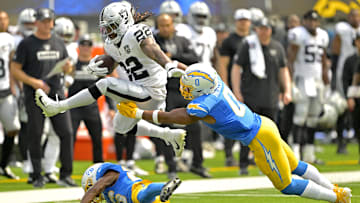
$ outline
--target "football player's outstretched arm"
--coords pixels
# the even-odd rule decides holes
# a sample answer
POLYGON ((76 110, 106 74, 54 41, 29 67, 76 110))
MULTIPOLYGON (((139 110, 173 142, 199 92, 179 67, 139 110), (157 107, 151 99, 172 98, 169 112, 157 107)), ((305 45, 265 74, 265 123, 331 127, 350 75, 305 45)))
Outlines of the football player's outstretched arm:
POLYGON ((111 171, 111 170, 107 172, 106 172, 104 176, 99 179, 94 185, 94 186, 89 189, 85 194, 81 200, 81 203, 91 203, 94 199, 94 198, 98 196, 104 191, 106 187, 110 186, 115 183, 119 176, 119 172, 111 171))
MULTIPOLYGON (((172 62, 172 60, 161 50, 160 46, 156 43, 154 39, 150 37, 148 37, 141 42, 141 48, 145 55, 152 59, 162 66, 165 67, 166 64, 172 62)), ((184 70, 188 67, 184 64, 179 62, 177 66, 177 68, 184 70)))

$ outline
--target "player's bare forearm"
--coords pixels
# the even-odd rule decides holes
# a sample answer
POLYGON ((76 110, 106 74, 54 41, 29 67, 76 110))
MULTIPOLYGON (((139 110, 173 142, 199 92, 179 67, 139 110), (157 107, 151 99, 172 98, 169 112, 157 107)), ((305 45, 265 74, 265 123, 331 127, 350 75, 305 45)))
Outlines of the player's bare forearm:
POLYGON ((141 48, 145 55, 152 59, 162 66, 165 67, 165 64, 171 62, 171 59, 162 51, 160 47, 155 41, 153 38, 147 38, 141 42, 141 48))
POLYGON ((353 75, 352 84, 353 85, 355 86, 360 84, 360 73, 356 73, 353 75))
POLYGON ((291 79, 288 67, 285 67, 280 69, 280 78, 282 87, 284 91, 285 92, 290 93, 291 91, 291 79))
POLYGON ((81 200, 81 203, 91 203, 94 198, 101 194, 105 189, 106 187, 111 185, 115 183, 118 178, 120 174, 117 172, 113 171, 109 171, 95 183, 94 186, 89 189, 85 194, 81 200))
POLYGON ((230 59, 230 57, 228 56, 220 56, 219 61, 220 61, 218 69, 219 74, 221 78, 225 84, 229 85, 228 80, 228 72, 227 67, 229 63, 230 59))
POLYGON ((326 85, 330 83, 330 81, 328 73, 328 68, 329 70, 327 63, 327 59, 328 61, 326 54, 326 50, 324 49, 323 48, 324 52, 322 56, 322 76, 324 84, 326 85))
POLYGON ((337 34, 336 34, 332 43, 331 52, 331 53, 336 55, 340 55, 341 45, 341 39, 339 35, 337 34))
MULTIPOLYGON (((166 124, 170 124, 174 123, 175 124, 179 124, 186 125, 191 124, 199 120, 200 120, 200 118, 192 116, 191 116, 187 113, 186 108, 178 108, 168 112, 161 112, 161 110, 158 114, 158 119, 159 123, 166 124)), ((153 113, 153 111, 144 111, 144 112, 142 116, 143 119, 149 121, 153 121, 152 117, 153 113)))
POLYGON ((290 76, 292 76, 294 72, 294 68, 293 65, 296 59, 299 48, 299 46, 294 44, 290 44, 287 51, 288 53, 288 65, 287 65, 289 69, 290 76))

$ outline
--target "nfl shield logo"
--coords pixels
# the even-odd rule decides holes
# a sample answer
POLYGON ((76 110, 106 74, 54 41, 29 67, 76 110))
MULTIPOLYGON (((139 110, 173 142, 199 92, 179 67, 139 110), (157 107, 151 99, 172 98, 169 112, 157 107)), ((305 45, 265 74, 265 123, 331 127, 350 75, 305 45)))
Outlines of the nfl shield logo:
POLYGON ((124 51, 125 50, 127 54, 130 54, 131 51, 129 45, 125 45, 124 47, 124 51))

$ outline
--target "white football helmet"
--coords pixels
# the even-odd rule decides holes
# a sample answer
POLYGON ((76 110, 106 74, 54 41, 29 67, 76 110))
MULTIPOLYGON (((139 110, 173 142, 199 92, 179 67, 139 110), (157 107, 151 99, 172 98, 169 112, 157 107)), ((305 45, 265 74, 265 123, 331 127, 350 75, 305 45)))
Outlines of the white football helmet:
MULTIPOLYGON (((96 175, 99 168, 103 163, 96 163, 88 168, 84 173, 82 177, 81 182, 82 187, 86 193, 96 182, 97 182, 96 175)), ((92 201, 95 202, 100 202, 104 199, 102 195, 102 194, 98 196, 92 201)))
POLYGON ((318 119, 317 124, 320 129, 331 129, 331 128, 335 127, 337 120, 338 116, 336 108, 329 104, 324 104, 323 106, 323 110, 318 119))
POLYGON ((106 37, 111 43, 115 44, 119 43, 123 36, 126 32, 134 23, 134 10, 130 3, 125 1, 120 2, 115 2, 110 4, 103 8, 100 14, 99 19, 99 24, 102 35, 106 37))
POLYGON ((35 17, 36 13, 35 9, 31 8, 27 8, 23 10, 22 10, 20 14, 19 15, 18 22, 19 32, 25 37, 29 36, 34 33, 35 29, 35 23, 36 19, 35 17))
POLYGON ((160 14, 166 13, 167 14, 171 15, 173 18, 175 23, 181 23, 183 14, 181 9, 179 5, 176 1, 172 0, 167 0, 169 1, 164 1, 160 6, 160 14))
POLYGON ((210 11, 206 3, 198 1, 198 2, 193 3, 190 7, 187 17, 188 19, 188 23, 198 32, 202 32, 202 28, 209 25, 211 16, 210 11))
POLYGON ((56 35, 62 39, 65 43, 69 43, 73 41, 75 36, 75 27, 71 19, 64 17, 60 17, 55 20, 55 22, 54 31, 56 35))
POLYGON ((348 106, 347 107, 347 102, 345 98, 341 96, 339 92, 337 91, 331 93, 330 98, 328 98, 327 102, 333 106, 334 106, 337 111, 338 114, 340 115, 344 113, 348 106))
POLYGON ((209 94, 213 93, 217 86, 218 82, 218 75, 215 69, 208 64, 202 63, 197 63, 188 67, 185 72, 185 75, 182 76, 180 80, 180 91, 185 100, 192 100, 200 96, 209 94))

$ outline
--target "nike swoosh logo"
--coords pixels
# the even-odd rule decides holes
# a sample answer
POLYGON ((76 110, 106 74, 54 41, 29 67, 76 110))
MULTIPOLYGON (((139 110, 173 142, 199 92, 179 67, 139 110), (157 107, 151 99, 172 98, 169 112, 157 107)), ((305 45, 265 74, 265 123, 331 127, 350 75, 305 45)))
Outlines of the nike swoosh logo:
POLYGON ((39 99, 40 103, 44 106, 45 106, 43 102, 42 101, 42 96, 40 96, 39 99))
POLYGON ((180 148, 179 144, 176 142, 175 141, 176 145, 176 149, 179 150, 180 148))

